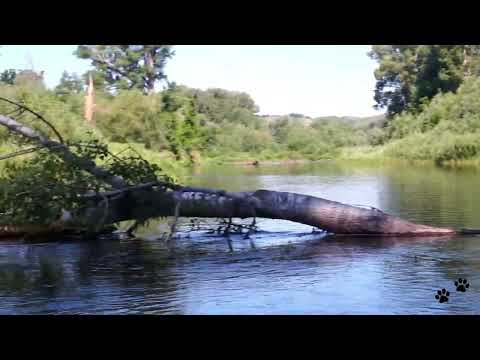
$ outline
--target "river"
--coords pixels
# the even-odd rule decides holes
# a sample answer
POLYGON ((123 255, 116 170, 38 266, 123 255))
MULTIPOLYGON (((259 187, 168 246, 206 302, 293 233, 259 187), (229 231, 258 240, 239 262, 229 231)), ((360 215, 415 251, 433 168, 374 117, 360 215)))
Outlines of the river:
MULTIPOLYGON (((203 232, 194 232, 186 234, 168 246, 158 238, 157 222, 144 230, 147 234, 138 239, 32 244, 5 242, 0 243, 0 314, 480 314, 480 236, 455 236, 439 238, 361 238, 328 236, 307 226, 285 221, 258 220, 259 231, 247 239, 237 234, 228 238, 203 232), (443 288, 450 292, 449 302, 439 303, 435 298, 436 291, 443 288), (457 292, 454 283, 458 278, 466 278, 470 285, 466 292, 457 292)), ((435 226, 480 228, 480 193, 478 189, 479 170, 440 169, 433 166, 381 165, 362 165, 350 162, 326 162, 312 164, 248 167, 225 166, 194 170, 190 180, 191 185, 222 188, 230 191, 264 189, 302 193, 347 203, 377 207, 388 213, 410 220, 435 226)))

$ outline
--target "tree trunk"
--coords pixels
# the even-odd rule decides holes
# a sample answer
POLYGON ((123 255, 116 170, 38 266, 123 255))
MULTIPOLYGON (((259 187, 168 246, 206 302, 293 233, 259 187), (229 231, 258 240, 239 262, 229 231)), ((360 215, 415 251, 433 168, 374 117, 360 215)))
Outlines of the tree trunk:
POLYGON ((89 77, 89 81, 85 98, 85 118, 87 122, 92 122, 93 118, 94 106, 94 91, 92 75, 90 73, 89 77))
MULTIPOLYGON (((38 142, 56 153, 65 161, 74 161, 87 171, 103 180, 117 190, 100 194, 82 195, 91 206, 79 214, 72 214, 71 219, 63 221, 63 225, 75 227, 81 224, 96 227, 100 227, 126 220, 145 220, 156 217, 174 216, 206 218, 250 218, 254 217, 287 220, 312 226, 336 234, 375 235, 393 236, 404 235, 414 236, 437 235, 445 235, 465 232, 447 228, 441 228, 413 223, 387 214, 377 209, 366 209, 306 195, 292 193, 263 190, 252 192, 239 192, 233 193, 220 190, 185 187, 162 183, 141 184, 128 188, 122 178, 114 176, 90 161, 82 161, 64 145, 49 139, 30 128, 8 117, 0 115, 0 124, 5 126, 10 130, 38 142)), ((54 227, 58 229, 58 224, 54 227)))
POLYGON ((467 50, 467 46, 464 46, 463 51, 463 69, 465 79, 466 77, 470 76, 469 65, 469 58, 467 50))
POLYGON ((123 196, 118 196, 110 201, 108 214, 100 207, 91 208, 88 217, 91 222, 101 218, 105 218, 105 223, 110 224, 121 221, 135 219, 145 219, 159 217, 174 216, 176 204, 180 201, 179 216, 184 217, 207 218, 250 218, 254 217, 287 220, 312 226, 336 234, 377 235, 404 235, 415 236, 453 234, 457 231, 453 229, 433 227, 414 223, 389 215, 377 209, 366 209, 311 196, 293 193, 260 190, 253 192, 246 192, 230 193, 209 189, 197 191, 176 192, 172 191, 168 192, 152 188, 134 190, 123 196))
POLYGON ((147 48, 145 51, 144 59, 146 70, 146 82, 147 94, 150 95, 154 93, 155 81, 154 54, 155 53, 152 54, 151 50, 147 48))

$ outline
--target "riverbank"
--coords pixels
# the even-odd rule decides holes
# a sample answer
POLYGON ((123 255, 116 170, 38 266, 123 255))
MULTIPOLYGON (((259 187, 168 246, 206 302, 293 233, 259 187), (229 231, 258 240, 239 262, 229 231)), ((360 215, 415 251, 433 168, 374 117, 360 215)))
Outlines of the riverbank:
POLYGON ((374 147, 365 146, 361 147, 343 148, 336 160, 343 160, 382 163, 401 163, 415 165, 435 165, 439 167, 452 168, 480 168, 480 155, 473 152, 473 156, 466 158, 456 158, 453 156, 447 156, 444 154, 451 154, 450 148, 458 151, 459 147, 457 144, 451 144, 439 143, 436 149, 431 149, 432 154, 416 154, 414 148, 408 153, 402 150, 407 148, 406 144, 401 143, 401 141, 397 141, 374 147), (439 146, 445 149, 438 151, 439 146), (439 152, 433 155, 434 150, 439 152))
POLYGON ((259 166, 294 165, 311 164, 328 161, 353 161, 366 164, 399 164, 417 166, 435 166, 447 168, 478 168, 480 171, 480 156, 464 159, 452 159, 446 160, 430 159, 412 158, 401 156, 392 156, 391 144, 377 146, 368 146, 350 147, 341 149, 333 156, 326 156, 318 158, 304 158, 296 156, 292 158, 285 157, 271 158, 267 158, 260 156, 256 156, 249 154, 242 154, 238 157, 202 157, 197 166, 221 165, 250 166, 254 167, 259 166))
MULTIPOLYGON (((277 154, 270 152, 264 152, 257 154, 243 153, 234 153, 217 156, 211 156, 207 154, 195 153, 193 165, 188 159, 177 160, 172 152, 164 151, 160 152, 147 149, 142 143, 123 143, 109 142, 108 147, 113 154, 132 155, 139 155, 149 162, 157 165, 174 176, 180 181, 187 175, 191 167, 206 167, 220 165, 244 166, 251 167, 313 164, 321 162, 329 161, 352 161, 365 164, 398 164, 420 166, 430 166, 434 165, 446 168, 467 168, 480 169, 480 155, 465 159, 451 159, 447 160, 412 158, 407 154, 397 152, 399 141, 376 146, 358 146, 341 148, 332 153, 319 157, 305 156, 297 152, 281 152, 277 154)), ((0 171, 7 163, 20 163, 33 154, 29 154, 6 160, 0 161, 0 171)), ((5 155, 18 149, 9 144, 0 144, 1 155, 5 155)))
MULTIPOLYGON (((409 156, 402 153, 398 153, 398 144, 394 142, 385 145, 373 146, 365 146, 347 147, 339 149, 334 153, 328 154, 318 157, 307 157, 297 153, 282 153, 275 156, 269 153, 268 156, 262 153, 258 154, 239 153, 234 155, 210 157, 206 155, 197 155, 197 162, 193 166, 227 165, 257 167, 260 166, 271 166, 313 164, 328 161, 353 161, 368 164, 397 164, 417 166, 435 166, 447 168, 478 168, 480 171, 480 155, 476 155, 470 158, 456 159, 443 159, 439 156, 431 158, 409 156)), ((163 164, 167 161, 176 162, 172 154, 161 154, 147 151, 143 153, 151 159, 157 162, 157 160, 163 164)), ((185 161, 175 165, 178 173, 192 165, 185 161)))

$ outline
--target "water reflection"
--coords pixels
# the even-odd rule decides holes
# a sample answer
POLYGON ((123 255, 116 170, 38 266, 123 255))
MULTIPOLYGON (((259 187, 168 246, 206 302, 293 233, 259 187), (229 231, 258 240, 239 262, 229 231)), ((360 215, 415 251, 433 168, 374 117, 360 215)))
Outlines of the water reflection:
MULTIPOLYGON (((261 231, 249 239, 236 235, 227 238, 213 234, 195 233, 183 237, 168 245, 156 239, 161 227, 165 227, 165 221, 154 222, 142 232, 142 239, 112 240, 83 243, 34 244, 3 243, 0 247, 0 314, 93 314, 399 314, 471 314, 480 312, 480 236, 453 236, 412 238, 327 236, 308 227, 286 221, 260 220, 261 231), (435 290, 447 287, 452 295, 449 302, 441 304, 434 299, 435 290), (470 287, 466 293, 456 293, 453 282, 460 277, 469 279, 470 287)), ((462 172, 423 168, 400 169, 387 166, 356 167, 348 164, 324 164, 269 168, 223 168, 197 172, 191 184, 237 190, 265 188, 311 194, 339 201, 370 205, 413 220, 432 224, 465 227, 480 227, 475 191, 476 172, 462 172)))

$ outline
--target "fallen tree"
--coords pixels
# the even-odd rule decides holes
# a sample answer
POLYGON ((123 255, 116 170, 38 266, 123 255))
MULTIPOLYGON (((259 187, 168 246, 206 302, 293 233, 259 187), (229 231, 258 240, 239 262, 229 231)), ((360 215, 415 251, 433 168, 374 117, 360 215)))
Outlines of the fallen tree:
MULTIPOLYGON (((120 172, 122 161, 118 161, 116 167, 106 169, 96 164, 91 157, 75 154, 59 135, 59 142, 50 139, 36 130, 9 116, 0 115, 0 123, 11 132, 36 143, 56 156, 73 169, 88 173, 91 179, 98 181, 94 190, 82 191, 69 189, 74 193, 71 208, 58 210, 56 220, 48 224, 25 224, 19 223, 9 224, 0 231, 4 236, 31 233, 32 226, 41 234, 60 233, 74 229, 81 231, 102 231, 109 225, 128 220, 135 220, 138 224, 152 218, 161 217, 224 218, 252 218, 255 223, 255 218, 282 219, 309 225, 330 233, 341 234, 395 236, 407 235, 412 236, 450 235, 457 233, 478 233, 477 230, 460 230, 436 227, 413 223, 385 213, 378 209, 359 207, 301 194, 261 190, 250 192, 231 192, 220 190, 188 187, 176 184, 167 177, 160 179, 155 176, 146 162, 140 162, 148 177, 136 177, 141 180, 151 180, 134 183, 125 178, 133 168, 136 172, 140 167, 126 167, 124 172, 120 172)), ((113 155, 103 148, 100 152, 103 156, 113 155)))

